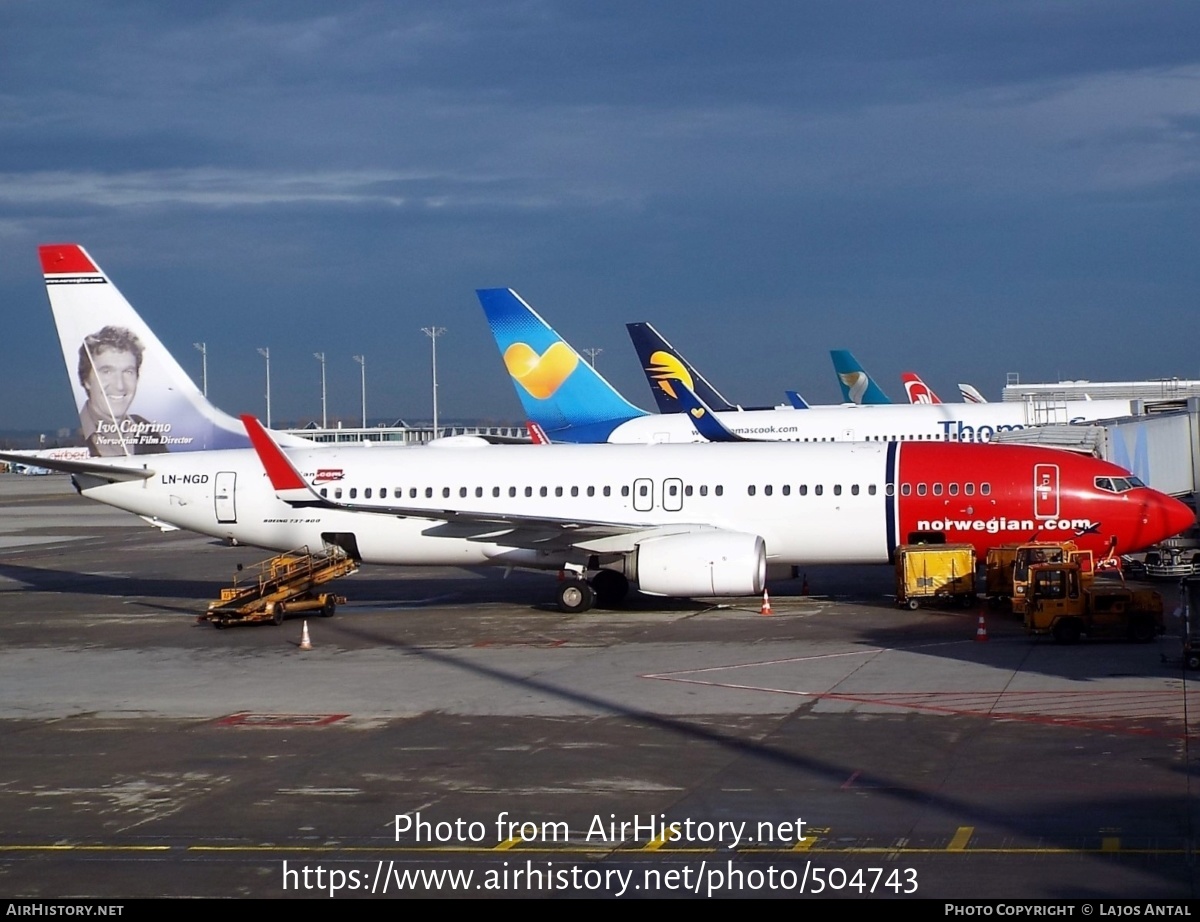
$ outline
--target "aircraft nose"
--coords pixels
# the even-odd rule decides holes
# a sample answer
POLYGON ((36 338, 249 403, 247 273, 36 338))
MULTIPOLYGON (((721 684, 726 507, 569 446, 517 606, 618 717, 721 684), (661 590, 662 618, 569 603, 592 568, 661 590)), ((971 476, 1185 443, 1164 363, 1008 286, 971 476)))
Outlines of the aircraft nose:
POLYGON ((1139 542, 1144 547, 1153 545, 1179 534, 1193 527, 1196 523, 1196 512, 1181 501, 1170 496, 1151 489, 1141 511, 1142 532, 1139 542))
POLYGON ((1172 537, 1193 527, 1196 523, 1196 514, 1194 510, 1179 500, 1164 495, 1160 501, 1161 512, 1160 517, 1165 533, 1164 537, 1172 537))

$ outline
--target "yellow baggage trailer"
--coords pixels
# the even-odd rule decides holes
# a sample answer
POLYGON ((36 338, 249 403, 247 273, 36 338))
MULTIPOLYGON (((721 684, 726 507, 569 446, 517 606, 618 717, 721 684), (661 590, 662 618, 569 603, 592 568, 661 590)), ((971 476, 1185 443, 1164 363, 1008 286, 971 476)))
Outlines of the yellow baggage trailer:
POLYGON ((976 600, 976 562, 973 546, 966 544, 930 544, 926 545, 905 545, 897 548, 895 559, 897 605, 915 610, 925 603, 957 603, 969 608, 976 600))

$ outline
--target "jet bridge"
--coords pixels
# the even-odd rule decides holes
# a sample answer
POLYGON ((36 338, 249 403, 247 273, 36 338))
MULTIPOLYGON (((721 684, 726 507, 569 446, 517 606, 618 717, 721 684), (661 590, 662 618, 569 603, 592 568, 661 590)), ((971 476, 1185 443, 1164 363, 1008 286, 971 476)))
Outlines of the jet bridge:
POLYGON ((1159 490, 1185 499, 1200 494, 1200 398, 1188 398, 1186 409, 1105 420, 1087 424, 1038 426, 997 434, 994 441, 1007 444, 1026 444, 1060 448, 1093 455, 1110 461, 1130 471, 1145 483, 1159 490))

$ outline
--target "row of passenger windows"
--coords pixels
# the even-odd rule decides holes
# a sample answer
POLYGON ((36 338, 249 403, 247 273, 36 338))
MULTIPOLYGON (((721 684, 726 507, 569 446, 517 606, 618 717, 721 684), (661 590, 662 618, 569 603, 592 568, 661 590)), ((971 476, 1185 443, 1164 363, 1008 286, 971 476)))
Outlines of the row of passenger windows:
MULTIPOLYGON (((908 496, 915 492, 919 496, 965 495, 991 495, 990 483, 909 484, 903 483, 900 490, 901 496, 908 496)), ((755 497, 761 489, 762 496, 789 495, 807 496, 811 490, 813 496, 823 496, 826 488, 824 484, 776 485, 748 485, 747 494, 755 497)), ((613 496, 614 487, 609 486, 566 487, 558 486, 551 488, 543 486, 536 489, 536 496, 543 497, 613 496)), ((706 497, 711 494, 709 485, 682 485, 671 481, 664 486, 665 493, 671 497, 696 495, 706 497)), ((362 490, 363 499, 405 499, 405 488, 376 488, 367 487, 362 490)), ((435 487, 410 487, 407 495, 409 499, 434 499, 435 487)), ((535 496, 535 487, 508 486, 506 491, 509 498, 535 496)), ((467 487, 458 487, 458 498, 466 498, 473 492, 475 499, 485 496, 485 488, 477 485, 472 491, 467 487)), ((638 483, 637 492, 640 497, 649 497, 651 489, 648 484, 638 483)), ((832 495, 841 496, 846 488, 841 484, 833 484, 830 488, 832 495)), ((862 492, 859 484, 852 484, 848 486, 848 495, 857 496, 862 492)), ((489 491, 494 499, 502 496, 505 488, 495 486, 489 491)), ((360 488, 350 487, 347 491, 348 499, 358 499, 360 488)), ((711 487, 712 496, 723 496, 725 491, 721 484, 711 487)), ((877 496, 877 485, 867 484, 865 491, 868 496, 877 496)), ((453 491, 452 487, 441 487, 441 498, 451 498, 453 491)), ((619 495, 626 498, 631 495, 630 485, 619 487, 619 495)), ((333 499, 343 499, 343 487, 333 489, 333 499)), ((885 486, 885 495, 893 496, 896 490, 893 483, 885 486)), ((320 496, 328 498, 328 487, 320 489, 320 496)))
MULTIPOLYGON (((943 484, 939 483, 928 484, 919 483, 915 485, 915 491, 918 496, 924 496, 931 492, 935 496, 942 496, 944 491, 948 496, 957 496, 960 492, 960 484, 956 483, 943 484)), ((965 483, 961 485, 962 495, 971 496, 976 494, 977 485, 973 483, 965 483)), ((990 483, 985 482, 978 485, 978 495, 987 496, 991 494, 991 488, 990 483)), ((906 483, 901 486, 901 495, 906 496, 910 495, 914 488, 912 484, 906 483)))
MULTIPOLYGON (((565 487, 559 486, 552 488, 544 486, 535 489, 538 497, 591 496, 611 497, 615 489, 610 486, 565 487)), ((710 487, 706 485, 697 486, 687 485, 682 487, 682 495, 687 496, 710 496, 710 487)), ((408 498, 415 499, 422 497, 432 499, 435 495, 435 487, 408 488, 408 498)), ((514 498, 519 496, 532 497, 536 494, 533 486, 520 487, 508 486, 507 497, 514 498)), ((362 490, 363 499, 373 499, 376 495, 381 499, 389 499, 389 488, 384 487, 377 490, 367 487, 362 490)), ((391 497, 402 500, 405 496, 404 488, 391 488, 391 497)), ((440 492, 441 498, 451 498, 453 491, 451 487, 441 487, 440 492)), ((472 492, 468 487, 459 487, 457 493, 460 498, 467 498, 472 492)), ((490 491, 493 498, 501 498, 503 488, 494 485, 490 491)), ((482 498, 485 494, 485 487, 478 486, 473 489, 474 498, 482 498)), ((619 496, 626 497, 631 496, 631 488, 626 485, 619 488, 619 496)), ((721 484, 711 488, 712 495, 723 496, 725 491, 721 484)), ((678 496, 681 488, 673 483, 668 489, 670 496, 678 496)), ((350 499, 358 498, 359 488, 349 487, 347 494, 350 499)), ((637 492, 641 496, 649 496, 649 486, 640 485, 637 492)), ((343 489, 338 487, 334 489, 333 499, 343 499, 343 489)), ((319 490, 321 496, 328 498, 328 487, 319 490)))
MULTIPOLYGON (((810 487, 806 483, 796 486, 796 494, 800 496, 808 495, 810 487)), ((767 496, 774 496, 775 489, 774 485, 765 485, 761 487, 762 495, 767 496)), ((792 486, 786 484, 779 487, 779 495, 788 496, 792 494, 792 486)), ((825 487, 821 484, 812 485, 812 493, 816 496, 824 495, 825 487)), ((843 494, 843 484, 834 484, 831 489, 832 495, 839 496, 843 494)), ((860 485, 854 484, 849 486, 849 495, 860 496, 860 485)), ((754 485, 749 485, 746 490, 749 496, 756 496, 760 487, 754 485)), ((877 485, 869 484, 865 493, 872 496, 877 495, 877 485)), ((894 485, 889 484, 886 491, 889 496, 894 494, 894 485)))

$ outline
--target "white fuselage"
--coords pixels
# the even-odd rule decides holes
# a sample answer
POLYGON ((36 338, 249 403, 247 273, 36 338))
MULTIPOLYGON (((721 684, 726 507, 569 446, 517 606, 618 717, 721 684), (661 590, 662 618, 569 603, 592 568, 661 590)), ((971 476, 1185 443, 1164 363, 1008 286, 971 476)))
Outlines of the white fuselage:
MULTIPOLYGON (((1131 415, 1133 408, 1129 400, 968 404, 858 405, 823 406, 806 409, 778 408, 763 410, 727 411, 716 413, 720 421, 735 434, 752 440, 816 442, 883 441, 988 442, 998 433, 1039 425, 1100 420, 1131 415)), ((641 416, 616 426, 606 441, 619 444, 705 441, 685 413, 641 416)))
POLYGON ((286 452, 299 471, 332 501, 380 508, 381 514, 319 507, 297 508, 277 498, 254 451, 238 450, 158 456, 135 465, 156 472, 145 481, 95 485, 84 475, 84 495, 177 527, 275 550, 320 546, 330 534, 351 533, 364 561, 377 563, 472 565, 493 563, 553 567, 582 553, 619 554, 633 547, 621 530, 689 530, 694 526, 761 535, 772 562, 887 562, 889 553, 886 522, 887 445, 565 446, 491 446, 476 448, 327 448, 286 452), (556 538, 571 535, 570 523, 608 523, 613 534, 575 538, 572 549, 556 538), (447 521, 446 510, 466 511, 495 523, 447 521), (428 511, 429 519, 381 513, 386 507, 428 511), (530 547, 529 532, 546 530, 545 552, 530 547), (515 528, 523 531, 521 542, 504 541, 515 528))

